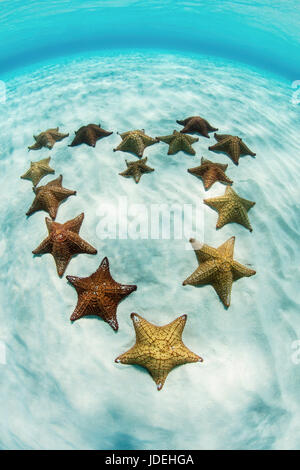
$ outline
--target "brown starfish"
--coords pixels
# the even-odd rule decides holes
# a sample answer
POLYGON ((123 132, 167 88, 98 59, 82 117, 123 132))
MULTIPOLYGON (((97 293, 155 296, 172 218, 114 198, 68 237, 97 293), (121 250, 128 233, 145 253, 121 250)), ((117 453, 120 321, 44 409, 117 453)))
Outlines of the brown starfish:
POLYGON ((203 182, 205 189, 208 190, 216 181, 226 184, 231 184, 234 182, 226 176, 225 172, 228 166, 227 164, 214 163, 214 162, 207 160, 202 157, 201 160, 201 165, 197 167, 191 168, 186 171, 201 178, 203 182))
POLYGON ((97 254, 97 250, 78 235, 84 218, 84 212, 77 217, 62 224, 53 221, 46 217, 46 224, 48 229, 49 235, 32 253, 36 255, 42 255, 48 253, 52 255, 55 261, 58 275, 61 277, 64 273, 71 259, 74 255, 82 253, 93 254, 97 254))
POLYGON ((241 155, 250 155, 254 157, 256 154, 250 150, 240 137, 236 136, 216 134, 215 132, 214 137, 219 142, 214 145, 209 147, 209 150, 225 152, 229 156, 233 162, 237 165, 239 164, 239 159, 241 155))
POLYGON ((123 285, 115 281, 110 274, 108 258, 105 256, 96 272, 86 278, 82 278, 71 276, 67 276, 68 281, 75 287, 78 295, 78 300, 77 305, 70 319, 71 321, 75 321, 85 316, 93 315, 98 316, 108 323, 116 332, 118 329, 118 323, 116 314, 118 305, 123 299, 137 289, 137 285, 123 285))
POLYGON ((35 198, 30 208, 26 214, 28 216, 32 214, 37 211, 43 210, 49 213, 50 217, 55 220, 58 208, 61 203, 71 195, 76 195, 76 191, 69 190, 62 187, 62 180, 63 178, 61 174, 57 179, 51 181, 46 185, 33 188, 35 194, 35 198))
POLYGON ((142 174, 148 173, 153 171, 155 170, 147 165, 146 166, 147 158, 147 157, 144 158, 133 162, 129 162, 126 160, 127 169, 119 174, 120 175, 126 177, 133 177, 136 183, 140 183, 139 182, 141 178, 142 174))
POLYGON ((218 129, 211 126, 208 121, 199 116, 193 116, 180 121, 178 119, 176 122, 185 127, 179 132, 184 133, 192 133, 196 132, 200 134, 205 137, 210 138, 208 134, 209 132, 213 132, 218 130, 218 129))
POLYGON ((59 132, 59 127, 51 129, 49 129, 46 131, 41 133, 37 136, 33 136, 36 142, 31 146, 27 148, 30 150, 37 150, 42 148, 45 147, 49 149, 52 149, 56 142, 60 141, 69 136, 69 134, 63 134, 59 132))
POLYGON ((106 137, 112 134, 114 132, 110 132, 103 129, 99 123, 99 126, 94 124, 90 124, 82 127, 77 131, 75 133, 75 137, 73 141, 69 146, 71 147, 80 145, 84 143, 90 146, 95 147, 98 140, 102 138, 106 137))

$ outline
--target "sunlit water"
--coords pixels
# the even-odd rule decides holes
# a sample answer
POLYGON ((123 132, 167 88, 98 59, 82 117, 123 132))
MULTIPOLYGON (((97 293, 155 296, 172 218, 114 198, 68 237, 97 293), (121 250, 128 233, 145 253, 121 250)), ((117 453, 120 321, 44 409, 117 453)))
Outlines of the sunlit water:
MULTIPOLYGON (((0 364, 1 397, 0 448, 42 449, 223 448, 299 448, 299 386, 300 366, 296 363, 292 346, 300 334, 298 293, 299 239, 299 109, 291 103, 292 92, 290 80, 263 70, 212 56, 156 51, 113 50, 53 58, 15 71, 7 67, 4 75, 7 93, 6 104, 1 104, 0 125, 1 181, 0 242, 1 272, 0 338, 6 347, 6 364, 0 364), (186 172, 199 163, 201 156, 229 165, 227 173, 240 195, 257 203, 249 214, 254 233, 238 225, 228 225, 216 232, 216 213, 208 207, 202 207, 203 222, 200 234, 206 243, 216 247, 232 236, 236 236, 235 259, 256 269, 257 276, 237 281, 233 287, 231 308, 225 310, 210 286, 199 289, 180 284, 198 265, 194 253, 185 249, 189 234, 182 240, 103 240, 99 235, 100 210, 108 203, 117 206, 119 197, 126 196, 129 204, 145 204, 142 220, 153 203, 202 205, 202 198, 222 195, 226 187, 217 183, 206 193, 201 182, 186 172), (58 276, 51 255, 35 258, 30 253, 46 235, 45 213, 40 212, 27 219, 25 215, 33 199, 30 182, 18 179, 28 167, 30 161, 48 157, 57 175, 63 174, 65 187, 77 190, 77 196, 68 199, 59 209, 57 221, 63 222, 85 212, 81 235, 98 249, 98 256, 80 255, 72 260, 65 274, 86 276, 95 270, 104 256, 109 256, 112 274, 117 281, 138 285, 138 290, 118 307, 120 329, 117 334, 99 318, 82 319, 71 326, 69 319, 76 302, 76 291, 58 276), (214 140, 200 137, 195 145, 196 157, 181 153, 168 157, 166 144, 161 143, 148 148, 144 153, 155 172, 144 176, 138 185, 118 175, 125 167, 125 159, 134 160, 134 156, 112 150, 121 141, 117 133, 143 127, 150 136, 164 135, 180 128, 175 121, 196 113, 205 117, 222 132, 241 136, 257 155, 242 157, 238 168, 226 156, 208 151, 214 140), (204 358, 204 364, 191 364, 176 369, 170 374, 162 391, 158 393, 150 376, 140 368, 115 364, 113 359, 133 345, 134 333, 129 314, 134 311, 160 326, 185 313, 188 319, 183 338, 187 346, 204 358), (68 148, 76 129, 90 122, 98 123, 115 134, 98 143, 95 149, 85 146, 68 148), (27 146, 33 143, 32 135, 56 125, 71 134, 69 138, 55 145, 54 149, 28 153, 27 146)), ((50 175, 42 180, 42 185, 54 178, 50 175)))

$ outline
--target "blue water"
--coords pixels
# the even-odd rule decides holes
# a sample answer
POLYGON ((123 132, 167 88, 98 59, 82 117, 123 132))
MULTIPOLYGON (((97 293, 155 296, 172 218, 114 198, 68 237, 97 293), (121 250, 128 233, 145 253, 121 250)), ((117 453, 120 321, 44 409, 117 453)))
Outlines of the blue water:
MULTIPOLYGON (((296 350, 300 331, 298 283, 299 249, 299 108, 292 82, 299 79, 300 9, 296 1, 157 2, 143 1, 1 2, 0 25, 0 78, 6 86, 6 102, 0 104, 1 206, 0 261, 0 380, 0 449, 132 449, 136 448, 257 449, 300 448, 299 360, 296 350), (185 170, 198 164, 201 156, 230 165, 227 172, 239 194, 257 203, 250 213, 253 234, 236 224, 215 231, 216 215, 210 208, 201 206, 202 227, 197 237, 214 247, 236 235, 235 259, 256 269, 258 275, 234 283, 231 308, 224 310, 212 288, 181 287, 182 281, 196 268, 196 257, 185 246, 190 234, 181 240, 105 240, 100 237, 101 210, 106 206, 117 207, 120 197, 126 197, 128 204, 144 204, 139 219, 142 223, 151 204, 200 204, 203 198, 223 194, 225 187, 218 183, 208 192, 185 170), (33 199, 30 183, 19 178, 33 161, 49 156, 56 175, 63 174, 65 186, 78 192, 59 208, 58 223, 85 212, 81 235, 99 250, 97 256, 80 255, 72 260, 65 274, 85 276, 96 270, 103 256, 108 256, 113 276, 120 282, 137 284, 139 289, 118 307, 120 329, 117 334, 99 319, 83 319, 71 325, 69 321, 77 295, 64 279, 58 279, 51 255, 33 259, 31 252, 46 235, 45 212, 24 217, 33 199), (224 155, 207 151, 214 140, 201 138, 195 145, 196 157, 180 153, 170 158, 164 144, 155 145, 144 152, 155 172, 144 176, 138 186, 117 174, 125 169, 125 158, 133 160, 132 156, 111 150, 121 141, 116 132, 143 127, 150 136, 163 135, 180 128, 175 121, 194 114, 202 115, 223 132, 242 136, 258 156, 242 158, 238 168, 224 155), (154 382, 143 369, 115 364, 113 359, 133 345, 134 335, 129 314, 134 311, 161 326, 183 313, 189 315, 183 338, 188 347, 205 359, 203 364, 186 365, 171 372, 162 391, 157 393, 154 382), (100 123, 115 134, 97 144, 96 150, 86 146, 67 148, 76 129, 90 122, 100 123), (34 134, 57 125, 71 137, 55 146, 52 151, 26 152, 34 134)), ((52 179, 51 174, 42 180, 42 185, 52 179)))

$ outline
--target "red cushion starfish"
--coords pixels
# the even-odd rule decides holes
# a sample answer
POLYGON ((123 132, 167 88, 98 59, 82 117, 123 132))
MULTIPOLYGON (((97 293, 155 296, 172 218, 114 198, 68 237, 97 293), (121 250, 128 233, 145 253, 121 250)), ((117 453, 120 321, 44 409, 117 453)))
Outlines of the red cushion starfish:
POLYGON ((70 319, 72 322, 82 317, 92 315, 98 316, 108 323, 116 332, 118 329, 118 323, 116 314, 118 305, 123 299, 137 289, 137 285, 123 285, 115 281, 110 274, 108 257, 104 257, 97 271, 88 277, 82 278, 71 276, 67 276, 68 281, 75 287, 78 295, 78 300, 77 305, 70 319))

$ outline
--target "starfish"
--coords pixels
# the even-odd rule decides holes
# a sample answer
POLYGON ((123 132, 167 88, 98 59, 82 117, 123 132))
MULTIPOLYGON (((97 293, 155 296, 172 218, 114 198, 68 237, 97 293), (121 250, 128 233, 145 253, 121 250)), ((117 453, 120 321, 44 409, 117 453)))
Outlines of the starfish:
POLYGON ((139 157, 142 157, 144 152, 145 148, 154 144, 158 142, 158 140, 149 136, 145 134, 145 130, 143 129, 141 130, 135 130, 126 132, 119 134, 122 140, 122 141, 117 148, 113 149, 114 151, 118 151, 118 150, 126 152, 133 153, 139 157))
POLYGON ((58 208, 61 203, 71 195, 76 195, 76 191, 66 189, 62 187, 62 180, 63 178, 61 174, 57 179, 51 181, 44 186, 40 186, 36 188, 32 188, 35 194, 35 198, 30 208, 26 214, 28 216, 39 210, 43 210, 49 213, 50 217, 55 220, 58 208))
POLYGON ((56 172, 49 165, 49 163, 51 159, 51 157, 49 157, 36 162, 31 162, 30 167, 30 168, 25 174, 21 176, 21 179, 24 179, 32 181, 33 185, 36 186, 43 177, 49 174, 53 174, 56 172))
POLYGON ((45 219, 49 235, 32 253, 36 255, 42 255, 48 253, 52 255, 55 261, 58 275, 61 277, 64 273, 71 259, 74 255, 83 253, 92 254, 97 254, 97 250, 78 235, 84 218, 84 212, 77 217, 62 224, 55 222, 48 218, 45 219))
POLYGON ((137 289, 137 285, 124 285, 117 282, 113 279, 110 273, 108 260, 106 256, 102 261, 97 271, 88 277, 82 278, 71 276, 67 276, 68 281, 75 287, 78 295, 78 300, 77 305, 70 319, 71 321, 75 321, 85 316, 94 315, 100 317, 112 327, 116 332, 118 329, 118 323, 116 314, 118 305, 123 299, 137 289))
POLYGON ((228 178, 225 173, 228 166, 227 164, 214 163, 214 162, 207 160, 202 157, 201 160, 201 165, 197 167, 191 168, 186 171, 201 178, 203 182, 205 189, 208 190, 214 183, 218 181, 222 183, 228 184, 232 184, 234 182, 228 178))
POLYGON ((199 267, 183 282, 183 286, 188 284, 196 286, 210 284, 214 288, 225 307, 229 307, 230 303, 232 286, 233 282, 243 277, 249 277, 257 273, 254 270, 250 269, 234 260, 233 255, 235 241, 235 237, 232 237, 224 243, 219 248, 214 248, 196 241, 195 239, 191 239, 190 241, 198 259, 199 267))
POLYGON ((196 132, 200 134, 205 137, 210 138, 208 134, 209 132, 213 132, 218 130, 218 129, 211 126, 208 121, 199 116, 193 116, 181 121, 177 120, 176 122, 185 127, 179 132, 184 133, 192 133, 196 132))
POLYGON ((252 228, 247 213, 256 203, 242 198, 230 187, 227 187, 223 196, 221 196, 204 200, 204 203, 212 208, 218 210, 219 216, 217 223, 216 228, 220 228, 229 223, 234 222, 242 225, 248 229, 252 233, 252 228))
POLYGON ((36 142, 31 146, 27 148, 30 150, 37 150, 42 148, 45 147, 49 149, 52 149, 56 142, 60 141, 69 136, 69 134, 63 134, 59 132, 59 127, 53 129, 49 129, 46 131, 41 133, 37 136, 33 136, 36 142))
POLYGON ((209 147, 209 150, 216 151, 221 151, 226 153, 237 166, 239 163, 239 159, 241 155, 250 155, 254 157, 256 154, 251 151, 243 141, 240 137, 236 136, 216 134, 215 132, 214 137, 219 142, 214 145, 209 147))
POLYGON ((131 162, 126 161, 127 169, 121 173, 118 174, 125 177, 133 177, 136 183, 139 183, 142 174, 152 172, 154 171, 154 169, 146 165, 147 159, 147 157, 137 161, 131 162))
POLYGON ((69 146, 71 147, 80 145, 80 144, 84 143, 90 146, 95 147, 98 140, 105 137, 109 136, 114 132, 105 131, 107 130, 102 129, 100 123, 99 126, 94 124, 90 124, 82 127, 77 131, 75 133, 75 138, 69 146))
POLYGON ((144 367, 148 370, 156 384, 158 390, 161 390, 170 371, 176 366, 194 362, 203 362, 203 359, 189 350, 184 344, 182 340, 182 334, 186 323, 187 315, 183 315, 179 317, 172 322, 164 326, 156 326, 135 313, 131 313, 131 317, 136 333, 136 343, 132 348, 117 358, 114 362, 126 364, 135 364, 144 367))
POLYGON ((189 154, 194 155, 196 154, 195 150, 192 148, 192 144, 198 141, 200 139, 187 135, 183 134, 175 130, 174 129, 173 134, 167 136, 163 136, 157 137, 158 140, 168 144, 169 146, 168 155, 173 155, 180 151, 183 151, 189 154))

